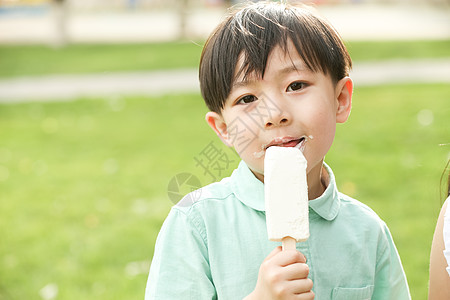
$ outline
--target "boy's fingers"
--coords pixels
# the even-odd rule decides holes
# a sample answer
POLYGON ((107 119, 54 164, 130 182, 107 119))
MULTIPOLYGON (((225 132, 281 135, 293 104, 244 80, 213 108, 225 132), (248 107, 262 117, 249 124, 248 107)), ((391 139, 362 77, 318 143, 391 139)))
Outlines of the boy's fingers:
POLYGON ((306 258, 303 253, 302 253, 298 251, 297 251, 300 255, 300 259, 299 263, 306 263, 307 262, 306 258))
POLYGON ((313 291, 308 291, 310 292, 298 294, 295 299, 300 300, 311 300, 315 299, 315 295, 313 291))
POLYGON ((309 279, 294 280, 289 282, 289 285, 291 286, 293 294, 301 294, 310 292, 312 290, 313 284, 312 280, 308 278, 309 279))
POLYGON ((284 271, 287 279, 290 280, 306 279, 307 278, 309 273, 309 266, 303 263, 295 263, 284 267, 284 271))
POLYGON ((286 266, 295 263, 306 263, 306 259, 304 255, 300 252, 296 250, 286 250, 279 253, 272 259, 274 259, 276 264, 282 266, 286 266))
POLYGON ((312 287, 313 285, 311 279, 304 279, 302 280, 297 280, 287 281, 282 288, 278 290, 279 293, 277 294, 278 298, 287 299, 286 296, 290 296, 289 299, 314 299, 314 294, 312 291, 312 287))

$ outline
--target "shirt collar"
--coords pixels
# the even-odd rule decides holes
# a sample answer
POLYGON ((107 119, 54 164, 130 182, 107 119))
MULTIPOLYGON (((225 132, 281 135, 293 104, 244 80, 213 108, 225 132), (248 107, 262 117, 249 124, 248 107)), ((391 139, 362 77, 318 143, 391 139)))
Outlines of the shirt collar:
MULTIPOLYGON (((231 176, 231 188, 238 199, 247 206, 259 211, 265 211, 264 196, 264 184, 255 177, 244 161, 241 161, 238 167, 231 176)), ((334 175, 330 167, 324 163, 325 172, 327 172, 329 177, 329 183, 324 193, 319 197, 309 201, 309 205, 310 209, 323 218, 330 221, 336 217, 339 211, 340 203, 334 175)))

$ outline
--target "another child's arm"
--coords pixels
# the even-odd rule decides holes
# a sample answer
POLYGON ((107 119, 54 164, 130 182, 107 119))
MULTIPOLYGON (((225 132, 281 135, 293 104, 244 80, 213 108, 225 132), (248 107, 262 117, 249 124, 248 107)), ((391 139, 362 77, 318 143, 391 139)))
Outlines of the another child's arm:
POLYGON ((443 253, 445 247, 443 235, 444 220, 444 216, 448 203, 448 199, 444 204, 441 210, 436 226, 433 239, 430 258, 430 267, 429 290, 429 300, 439 300, 450 299, 450 277, 446 269, 447 263, 443 253))
POLYGON ((298 251, 288 250, 282 252, 281 247, 277 247, 267 256, 261 265, 255 290, 244 299, 246 300, 259 299, 257 300, 270 299, 270 300, 277 299, 314 299, 314 294, 311 290, 313 285, 312 279, 307 278, 309 271, 304 255, 298 251))

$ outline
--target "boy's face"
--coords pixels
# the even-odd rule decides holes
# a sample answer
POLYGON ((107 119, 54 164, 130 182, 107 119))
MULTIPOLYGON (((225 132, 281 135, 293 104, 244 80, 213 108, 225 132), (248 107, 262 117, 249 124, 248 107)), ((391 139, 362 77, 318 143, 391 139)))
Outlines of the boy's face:
MULTIPOLYGON (((208 112, 205 119, 212 128, 227 145, 233 146, 258 179, 263 181, 265 149, 273 145, 289 147, 296 147, 302 150, 308 162, 308 181, 311 174, 320 174, 324 157, 331 146, 335 135, 336 123, 346 121, 349 115, 351 107, 352 81, 347 77, 334 84, 329 76, 319 72, 313 72, 308 69, 290 41, 287 53, 277 46, 269 56, 264 78, 259 78, 252 74, 244 80, 242 75, 235 78, 230 94, 225 103, 222 113, 208 112)), ((241 67, 242 59, 238 62, 237 71, 241 67)))

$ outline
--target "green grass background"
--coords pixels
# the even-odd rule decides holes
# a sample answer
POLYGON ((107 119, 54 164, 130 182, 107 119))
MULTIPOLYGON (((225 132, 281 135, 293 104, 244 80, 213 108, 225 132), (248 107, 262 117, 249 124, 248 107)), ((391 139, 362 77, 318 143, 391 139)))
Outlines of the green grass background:
MULTIPOLYGON (((208 184, 212 179, 197 166, 194 158, 211 143, 222 151, 232 162, 222 175, 228 175, 238 163, 237 156, 223 145, 207 126, 203 119, 206 109, 199 94, 179 94, 153 97, 135 95, 80 99, 71 102, 0 104, 0 278, 0 299, 40 299, 39 293, 44 286, 58 286, 58 299, 142 299, 156 236, 172 204, 167 195, 167 184, 177 173, 189 172, 198 177, 202 184, 208 184)), ((441 202, 439 181, 450 154, 449 84, 412 84, 356 87, 350 121, 339 126, 335 142, 326 159, 336 174, 339 189, 369 205, 386 221, 396 242, 409 282, 413 299, 426 299, 430 245, 441 202)), ((95 55, 95 50, 78 53, 75 45, 54 54, 56 50, 35 46, 17 47, 20 51, 4 54, 14 47, 0 47, 0 69, 4 77, 66 72, 101 72, 105 70, 134 70, 139 63, 132 61, 133 45, 123 46, 99 46, 112 57, 103 66, 93 68, 86 56, 95 55), (26 70, 25 56, 32 61, 35 54, 46 68, 34 62, 26 70), (68 63, 67 69, 56 66, 58 60, 68 63), (117 61, 122 61, 121 67, 113 67, 117 61), (79 65, 84 63, 87 71, 79 65)), ((405 43, 355 43, 348 45, 353 56, 366 60, 384 58, 399 58, 398 49, 404 49, 405 43)), ((195 67, 201 47, 190 53, 174 51, 164 64, 147 68, 195 67)), ((434 44, 443 45, 449 54, 449 42, 423 42, 421 50, 409 58, 444 56, 445 51, 434 44)), ((135 45, 137 54, 142 47, 160 58, 174 45, 168 44, 159 45, 135 45)), ((136 60, 146 60, 145 55, 136 55, 136 60)))
MULTIPOLYGON (((72 74, 93 72, 98 73, 117 71, 165 69, 197 67, 204 41, 193 42, 171 42, 155 44, 147 44, 87 45, 79 44, 60 49, 56 49, 41 45, 17 46, 0 46, 0 77, 22 76, 48 74, 57 74, 68 73, 72 74)), ((394 42, 390 41, 374 42, 367 41, 363 42, 353 41, 346 43, 353 60, 358 60, 373 61, 384 59, 435 58, 449 56, 450 40, 431 40, 429 41, 402 41, 394 42)))

